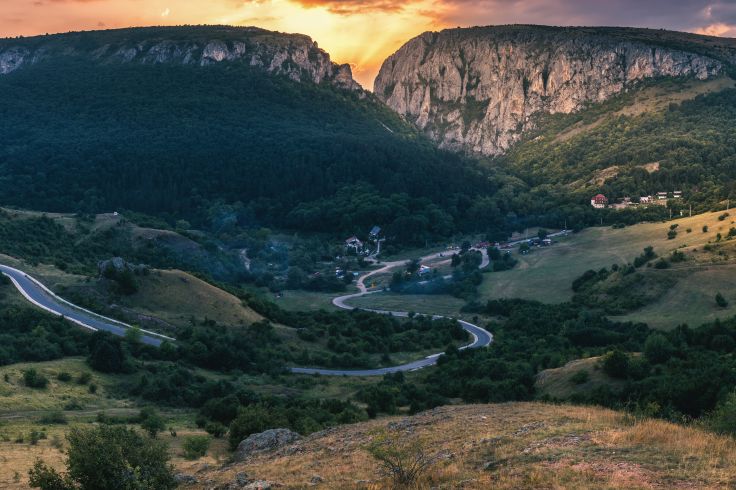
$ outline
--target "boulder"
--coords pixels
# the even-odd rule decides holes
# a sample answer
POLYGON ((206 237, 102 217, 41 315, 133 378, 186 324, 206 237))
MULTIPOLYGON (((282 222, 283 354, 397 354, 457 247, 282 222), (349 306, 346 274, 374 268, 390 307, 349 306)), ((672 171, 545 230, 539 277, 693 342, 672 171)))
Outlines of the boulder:
POLYGON ((239 444, 234 456, 234 461, 239 462, 243 461, 252 455, 263 452, 275 450, 302 438, 299 434, 283 428, 277 429, 270 429, 260 433, 250 435, 239 444))

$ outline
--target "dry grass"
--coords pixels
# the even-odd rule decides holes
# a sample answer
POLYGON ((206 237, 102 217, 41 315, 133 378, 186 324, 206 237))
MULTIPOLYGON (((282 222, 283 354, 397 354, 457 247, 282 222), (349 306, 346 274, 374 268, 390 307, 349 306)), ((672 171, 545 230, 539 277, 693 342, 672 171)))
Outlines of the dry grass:
POLYGON ((562 367, 540 371, 536 378, 535 387, 540 396, 548 396, 554 399, 566 399, 577 393, 588 393, 598 387, 604 385, 613 386, 622 385, 623 381, 612 378, 604 373, 600 367, 600 357, 593 357, 570 361, 562 367), (588 381, 577 385, 572 380, 572 376, 584 370, 588 373, 588 381))
POLYGON ((139 278, 139 290, 133 295, 121 298, 120 304, 139 313, 155 317, 176 325, 188 324, 191 318, 202 320, 206 318, 227 325, 249 324, 261 320, 261 316, 243 304, 238 298, 187 273, 177 270, 153 270, 150 275, 139 278))
MULTIPOLYGON (((328 430, 271 453, 256 456, 244 463, 208 470, 194 475, 202 482, 211 479, 221 485, 234 481, 236 473, 245 472, 251 478, 276 482, 287 488, 306 488, 321 479, 316 488, 371 489, 391 488, 390 481, 381 479, 377 464, 364 449, 378 429, 388 427, 402 432, 408 438, 421 438, 429 451, 438 455, 438 462, 416 488, 518 489, 522 488, 585 489, 674 488, 726 488, 736 484, 736 447, 733 440, 690 428, 652 420, 635 421, 621 413, 597 408, 547 405, 538 403, 507 403, 509 404, 443 407, 408 418, 390 418, 328 430)), ((211 483, 200 483, 191 488, 211 488, 211 483)), ((194 474, 199 466, 193 465, 187 469, 194 474)))

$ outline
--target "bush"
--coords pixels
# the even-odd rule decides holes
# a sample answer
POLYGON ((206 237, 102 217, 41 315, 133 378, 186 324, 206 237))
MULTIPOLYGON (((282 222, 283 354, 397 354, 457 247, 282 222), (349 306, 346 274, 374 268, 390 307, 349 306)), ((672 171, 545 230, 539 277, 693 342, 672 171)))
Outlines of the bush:
POLYGON ((81 372, 77 380, 77 383, 81 385, 85 385, 90 382, 92 378, 91 373, 87 372, 81 372))
POLYGON ((590 377, 588 370, 580 370, 575 373, 570 377, 570 381, 574 384, 578 385, 586 383, 590 377))
POLYGON ((736 435, 736 393, 732 393, 727 396, 725 400, 719 404, 713 412, 707 419, 706 425, 712 430, 721 434, 736 435))
POLYGON ((702 232, 705 233, 707 233, 709 229, 707 225, 704 225, 702 228, 702 232))
POLYGON ((151 438, 156 438, 158 433, 164 430, 166 426, 163 419, 155 409, 147 407, 140 411, 139 418, 141 427, 146 431, 151 438))
POLYGON ((644 346, 644 354, 648 361, 654 364, 664 363, 670 359, 675 349, 671 342, 663 335, 658 333, 655 333, 648 336, 644 346))
POLYGON ((288 420, 280 414, 262 405, 253 405, 242 408, 237 416, 230 426, 228 439, 231 450, 235 450, 241 441, 252 434, 262 432, 268 429, 283 427, 289 427, 288 420))
POLYGON ((677 235, 677 231, 673 229, 670 229, 667 234, 667 238, 670 240, 674 239, 677 235))
POLYGON ((68 382, 72 380, 72 378, 71 374, 65 371, 64 371, 57 373, 57 379, 62 382, 68 382))
POLYGON ((29 473, 29 482, 31 487, 47 490, 98 489, 147 489, 168 490, 176 487, 172 468, 169 464, 168 448, 164 443, 145 439, 131 428, 104 426, 85 429, 73 428, 67 436, 68 445, 66 463, 66 474, 61 474, 38 459, 29 473))
POLYGON ((438 460, 437 456, 431 456, 428 452, 427 445, 417 437, 409 437, 401 430, 383 430, 374 434, 371 442, 366 448, 368 453, 379 462, 383 475, 392 479, 395 486, 401 488, 414 487, 422 475, 438 460))
POLYGON ((654 263, 654 267, 657 269, 665 269, 670 267, 670 263, 666 260, 664 258, 660 258, 657 262, 654 263))
POLYGON ((627 377, 629 365, 629 358, 624 352, 617 350, 608 353, 604 358, 603 363, 603 369, 605 373, 612 377, 622 379, 627 377))
POLYGON ((201 435, 197 435, 195 436, 190 436, 185 438, 183 443, 184 457, 187 459, 192 460, 200 458, 204 456, 209 448, 211 440, 209 436, 201 435))
POLYGON ((54 424, 56 425, 67 424, 67 420, 63 412, 59 411, 53 411, 43 415, 40 419, 41 424, 54 424))
POLYGON ((24 384, 28 387, 41 389, 45 388, 48 384, 48 379, 42 374, 38 372, 34 367, 23 372, 23 376, 24 384))
POLYGON ((728 302, 723 296, 720 292, 716 294, 715 299, 717 306, 724 308, 728 306, 728 302))

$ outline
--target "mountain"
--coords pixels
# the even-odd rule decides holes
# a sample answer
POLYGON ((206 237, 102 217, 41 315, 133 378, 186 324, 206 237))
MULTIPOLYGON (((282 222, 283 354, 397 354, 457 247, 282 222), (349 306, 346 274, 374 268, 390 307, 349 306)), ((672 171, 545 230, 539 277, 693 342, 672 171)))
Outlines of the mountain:
POLYGON ((219 227, 222 215, 233 217, 240 225, 282 227, 312 231, 364 233, 377 223, 401 241, 424 243, 426 237, 451 235, 462 222, 475 223, 466 214, 466 201, 476 195, 492 195, 500 185, 471 160, 441 150, 368 92, 359 89, 346 65, 338 66, 306 36, 276 33, 254 28, 209 26, 123 29, 0 40, 0 202, 25 208, 64 212, 105 212, 126 209, 163 217, 171 223, 183 217, 199 228, 219 227))
POLYGON ((578 28, 515 25, 444 30, 440 32, 427 32, 409 41, 383 63, 374 86, 375 94, 395 111, 404 116, 443 148, 489 156, 505 154, 529 129, 537 128, 539 118, 546 114, 568 114, 607 100, 647 81, 671 77, 704 80, 719 76, 731 71, 736 60, 736 40, 657 30, 626 28, 578 28))
POLYGON ((101 64, 141 64, 146 65, 167 64, 205 66, 224 61, 236 61, 275 74, 284 75, 295 81, 307 80, 316 83, 328 83, 342 88, 360 90, 360 85, 352 79, 351 69, 348 64, 339 65, 332 62, 329 55, 307 36, 299 34, 284 34, 253 27, 209 26, 178 27, 110 30, 102 32, 81 32, 33 37, 29 39, 0 39, 0 75, 59 58, 81 58, 101 64))

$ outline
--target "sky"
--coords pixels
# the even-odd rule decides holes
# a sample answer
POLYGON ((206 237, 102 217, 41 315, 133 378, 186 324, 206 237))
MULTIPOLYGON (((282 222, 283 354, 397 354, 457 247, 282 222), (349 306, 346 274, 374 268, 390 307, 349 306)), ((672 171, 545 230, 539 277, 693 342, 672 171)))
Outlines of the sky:
POLYGON ((155 25, 207 24, 254 25, 267 29, 308 34, 338 62, 351 64, 355 78, 369 90, 383 60, 408 40, 424 31, 455 27, 498 24, 609 25, 663 28, 720 36, 736 37, 736 0, 709 1, 705 0, 0 0, 0 38, 72 31, 155 25))

